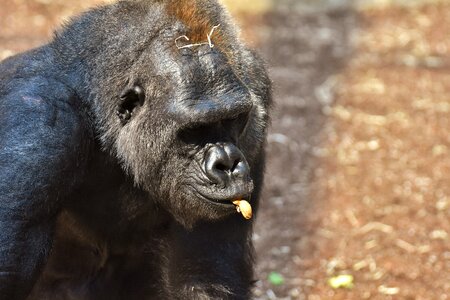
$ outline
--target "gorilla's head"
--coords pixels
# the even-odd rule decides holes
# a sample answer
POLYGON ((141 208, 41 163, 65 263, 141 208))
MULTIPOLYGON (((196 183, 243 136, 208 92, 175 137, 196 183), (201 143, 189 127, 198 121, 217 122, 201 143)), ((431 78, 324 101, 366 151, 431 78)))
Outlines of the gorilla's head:
POLYGON ((96 118, 104 148, 114 154, 139 187, 148 192, 150 198, 165 208, 182 224, 189 226, 200 220, 216 220, 237 212, 231 200, 250 198, 254 190, 254 183, 261 180, 264 141, 270 93, 269 81, 261 61, 236 38, 234 27, 216 1, 143 1, 123 1, 105 11, 103 21, 108 23, 108 30, 116 33, 100 42, 105 47, 91 64, 95 67, 89 79, 93 88, 91 94, 96 110, 96 118), (114 16, 115 11, 136 11, 125 16, 114 16), (221 25, 210 37, 212 44, 208 44, 208 36, 215 25, 221 25))

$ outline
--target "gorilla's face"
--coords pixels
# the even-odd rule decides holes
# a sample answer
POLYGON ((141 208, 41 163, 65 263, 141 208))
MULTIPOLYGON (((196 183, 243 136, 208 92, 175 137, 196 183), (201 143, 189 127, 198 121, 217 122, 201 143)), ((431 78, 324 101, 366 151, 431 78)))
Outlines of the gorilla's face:
MULTIPOLYGON (((189 226, 200 220, 216 220, 237 212, 232 200, 243 199, 249 200, 253 190, 254 173, 257 156, 262 152, 266 123, 265 108, 261 100, 251 88, 251 75, 245 74, 243 70, 248 71, 244 65, 233 65, 228 57, 217 47, 211 48, 208 44, 193 48, 167 50, 164 43, 156 41, 150 48, 149 53, 142 54, 136 62, 134 71, 127 79, 127 85, 121 95, 117 109, 114 151, 138 186, 147 191, 152 201, 156 201, 168 210, 180 223, 189 226)), ((253 64, 253 56, 249 55, 246 59, 247 66, 253 64)))

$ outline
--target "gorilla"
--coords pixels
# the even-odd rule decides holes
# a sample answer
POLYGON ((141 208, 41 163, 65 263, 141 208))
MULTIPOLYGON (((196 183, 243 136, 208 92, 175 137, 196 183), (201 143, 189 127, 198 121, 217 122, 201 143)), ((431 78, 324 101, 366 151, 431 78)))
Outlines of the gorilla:
POLYGON ((254 278, 253 270, 252 223, 237 212, 249 218, 249 205, 256 212, 263 179, 265 141, 271 101, 271 85, 263 61, 239 39, 238 32, 224 8, 215 0, 121 0, 116 3, 98 7, 75 18, 43 46, 4 60, 0 69, 0 299, 84 299, 249 299, 254 278), (245 200, 246 207, 238 207, 235 200, 245 200))

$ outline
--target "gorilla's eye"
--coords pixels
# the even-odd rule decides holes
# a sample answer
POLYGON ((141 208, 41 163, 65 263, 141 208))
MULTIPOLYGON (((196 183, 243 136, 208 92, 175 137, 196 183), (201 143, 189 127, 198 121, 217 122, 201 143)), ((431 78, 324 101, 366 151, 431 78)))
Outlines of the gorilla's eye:
POLYGON ((223 121, 225 127, 229 128, 231 133, 237 136, 240 136, 243 132, 248 123, 249 119, 249 113, 245 112, 246 113, 242 113, 235 117, 230 119, 226 120, 223 121))
POLYGON ((120 96, 121 102, 117 109, 117 115, 121 122, 124 126, 131 118, 136 109, 144 104, 145 99, 145 95, 144 91, 141 87, 136 85, 131 88, 126 89, 120 96))
POLYGON ((218 134, 216 128, 218 127, 214 124, 194 124, 189 127, 182 129, 178 134, 180 140, 186 144, 196 145, 199 146, 203 146, 209 142, 213 142, 213 140, 218 134))
POLYGON ((235 144, 247 125, 249 119, 249 115, 247 112, 238 115, 232 118, 221 120, 216 122, 192 124, 186 128, 182 129, 178 134, 178 136, 183 143, 187 144, 203 146, 208 143, 215 143, 221 141, 231 141, 235 144))

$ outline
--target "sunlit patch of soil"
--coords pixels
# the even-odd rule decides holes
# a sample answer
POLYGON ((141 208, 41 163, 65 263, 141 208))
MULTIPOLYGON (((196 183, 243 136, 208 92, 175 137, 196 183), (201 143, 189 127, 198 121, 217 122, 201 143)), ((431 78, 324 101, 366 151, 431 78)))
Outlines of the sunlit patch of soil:
POLYGON ((320 199, 321 223, 315 234, 307 238, 314 240, 318 250, 304 270, 317 285, 307 288, 311 299, 448 299, 450 295, 450 181, 450 71, 448 63, 450 56, 450 41, 447 30, 450 26, 450 4, 415 8, 391 8, 361 12, 362 23, 357 52, 349 67, 340 77, 340 83, 337 89, 337 102, 325 111, 331 117, 326 132, 326 141, 316 154, 321 157, 321 166, 317 171, 317 192, 320 199), (354 287, 350 289, 332 289, 327 283, 327 279, 340 274, 354 275, 354 287))

